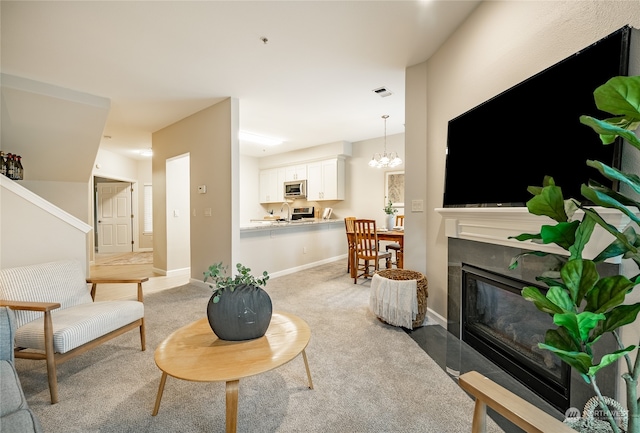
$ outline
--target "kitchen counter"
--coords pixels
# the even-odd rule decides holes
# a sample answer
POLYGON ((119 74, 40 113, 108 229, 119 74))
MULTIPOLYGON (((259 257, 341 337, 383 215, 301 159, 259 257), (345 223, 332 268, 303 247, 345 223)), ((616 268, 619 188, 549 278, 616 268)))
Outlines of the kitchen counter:
POLYGON ((305 226, 315 226, 323 224, 334 224, 339 223, 344 224, 343 219, 330 219, 328 220, 312 218, 303 218, 303 219, 288 221, 252 220, 248 223, 240 225, 240 232, 249 231, 254 231, 267 230, 282 229, 305 226))
POLYGON ((241 224, 239 236, 240 240, 237 255, 242 258, 242 262, 245 266, 259 271, 267 270, 272 278, 337 260, 344 260, 346 270, 347 245, 345 231, 344 220, 340 218, 326 220, 309 218, 291 222, 265 221, 259 220, 241 224))

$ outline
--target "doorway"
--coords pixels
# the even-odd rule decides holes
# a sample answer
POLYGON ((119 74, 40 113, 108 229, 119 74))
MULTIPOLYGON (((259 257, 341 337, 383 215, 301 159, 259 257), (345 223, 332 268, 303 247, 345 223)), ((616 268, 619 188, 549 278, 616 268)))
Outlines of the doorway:
POLYGON ((133 236, 132 187, 131 183, 95 177, 94 181, 95 187, 95 201, 94 220, 96 253, 100 254, 111 253, 125 253, 133 251, 133 236))

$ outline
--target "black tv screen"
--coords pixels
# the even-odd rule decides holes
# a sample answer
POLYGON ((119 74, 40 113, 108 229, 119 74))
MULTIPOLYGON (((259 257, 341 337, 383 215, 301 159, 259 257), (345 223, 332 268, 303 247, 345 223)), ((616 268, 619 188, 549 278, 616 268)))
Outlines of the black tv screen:
POLYGON ((621 142, 604 146, 598 136, 591 128, 581 124, 578 118, 582 115, 590 115, 599 118, 613 117, 596 109, 592 91, 614 76, 627 75, 631 27, 626 26, 619 30, 448 122, 447 150, 444 207, 523 206, 533 196, 526 190, 530 186, 541 186, 545 175, 551 176, 562 189, 565 199, 573 197, 585 204, 590 204, 580 195, 580 186, 592 179, 611 187, 616 187, 596 170, 585 165, 588 159, 597 160, 618 168, 620 164, 621 142))

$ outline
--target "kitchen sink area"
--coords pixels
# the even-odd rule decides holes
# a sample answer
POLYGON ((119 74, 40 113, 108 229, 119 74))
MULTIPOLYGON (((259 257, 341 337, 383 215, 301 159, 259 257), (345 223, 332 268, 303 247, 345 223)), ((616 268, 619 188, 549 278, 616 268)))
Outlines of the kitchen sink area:
POLYGON ((297 208, 293 208, 290 216, 290 220, 279 215, 267 215, 261 219, 251 219, 249 223, 241 225, 241 229, 250 229, 269 228, 295 225, 316 224, 326 222, 330 222, 332 220, 315 218, 314 215, 314 207, 299 207, 297 208))
POLYGON ((253 219, 247 224, 242 224, 240 228, 241 230, 250 229, 270 229, 280 227, 295 226, 317 224, 342 222, 341 220, 331 219, 303 218, 289 221, 283 220, 261 220, 253 219))

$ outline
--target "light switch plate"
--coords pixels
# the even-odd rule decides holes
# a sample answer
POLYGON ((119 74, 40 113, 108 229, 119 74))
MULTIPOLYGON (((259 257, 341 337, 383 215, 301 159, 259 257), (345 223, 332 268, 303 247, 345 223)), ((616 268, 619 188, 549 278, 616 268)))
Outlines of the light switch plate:
POLYGON ((411 203, 411 211, 414 212, 423 212, 423 200, 412 200, 411 203))

